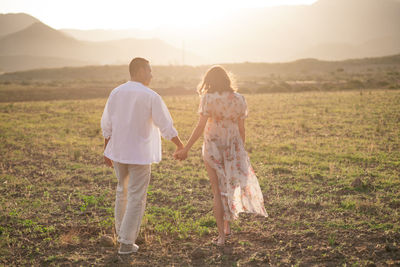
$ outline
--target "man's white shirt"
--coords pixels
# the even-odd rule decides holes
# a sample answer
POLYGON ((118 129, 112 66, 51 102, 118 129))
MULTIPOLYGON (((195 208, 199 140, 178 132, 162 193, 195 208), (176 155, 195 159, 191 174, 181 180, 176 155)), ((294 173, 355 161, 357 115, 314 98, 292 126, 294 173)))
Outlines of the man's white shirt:
POLYGON ((160 132, 164 138, 169 140, 178 135, 169 112, 160 95, 139 82, 129 81, 117 87, 111 92, 104 109, 101 121, 101 126, 104 138, 110 139, 104 152, 105 156, 114 161, 127 164, 140 164, 142 165, 160 162, 162 158, 160 132))

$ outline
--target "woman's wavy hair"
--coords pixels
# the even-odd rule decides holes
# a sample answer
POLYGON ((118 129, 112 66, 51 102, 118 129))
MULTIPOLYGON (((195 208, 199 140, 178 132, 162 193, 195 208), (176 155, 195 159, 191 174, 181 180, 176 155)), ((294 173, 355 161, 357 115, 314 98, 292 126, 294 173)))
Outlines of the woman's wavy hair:
POLYGON ((202 81, 199 85, 197 91, 201 95, 208 93, 212 93, 219 92, 217 93, 228 92, 236 92, 237 90, 236 86, 234 85, 235 81, 233 75, 225 70, 222 66, 217 65, 211 67, 204 76, 202 81))

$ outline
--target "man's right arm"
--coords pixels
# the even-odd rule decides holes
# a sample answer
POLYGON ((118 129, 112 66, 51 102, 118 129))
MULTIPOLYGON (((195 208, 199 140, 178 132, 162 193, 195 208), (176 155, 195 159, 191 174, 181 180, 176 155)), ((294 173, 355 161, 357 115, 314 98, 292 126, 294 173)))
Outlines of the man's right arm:
POLYGON ((172 118, 169 112, 167 107, 159 95, 154 95, 152 101, 152 119, 154 123, 159 129, 161 134, 165 139, 170 140, 176 144, 177 146, 181 144, 180 139, 179 141, 178 133, 174 127, 172 118))

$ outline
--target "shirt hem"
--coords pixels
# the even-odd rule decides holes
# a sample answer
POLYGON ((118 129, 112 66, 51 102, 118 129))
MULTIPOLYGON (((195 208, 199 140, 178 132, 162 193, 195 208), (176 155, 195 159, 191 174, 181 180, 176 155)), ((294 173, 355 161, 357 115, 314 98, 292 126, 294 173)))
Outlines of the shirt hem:
POLYGON ((130 160, 126 160, 118 159, 112 156, 106 155, 106 153, 104 153, 104 157, 105 156, 111 160, 114 161, 124 164, 132 164, 143 165, 147 165, 155 163, 159 163, 161 160, 161 159, 157 161, 158 160, 148 161, 142 161, 130 160))

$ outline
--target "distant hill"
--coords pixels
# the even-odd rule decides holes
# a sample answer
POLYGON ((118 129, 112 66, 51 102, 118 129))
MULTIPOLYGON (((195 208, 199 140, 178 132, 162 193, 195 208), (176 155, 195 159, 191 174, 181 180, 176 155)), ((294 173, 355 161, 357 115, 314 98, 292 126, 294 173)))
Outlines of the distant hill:
POLYGON ((395 52, 400 52, 400 36, 388 36, 374 39, 358 45, 353 45, 346 43, 330 43, 322 44, 314 46, 298 54, 301 56, 307 58, 312 57, 321 59, 332 60, 340 60, 352 58, 361 58, 367 55, 378 57, 388 55, 395 52))
MULTIPOLYGON (((305 59, 284 63, 252 63, 222 64, 227 70, 233 73, 240 93, 291 93, 307 91, 336 91, 357 90, 362 94, 370 89, 395 90, 400 90, 400 55, 383 57, 340 61, 322 61, 314 59, 305 59)), ((7 73, 0 75, 0 102, 73 99, 106 98, 112 89, 129 79, 128 65, 116 65, 72 67, 33 70, 7 73)), ((153 66, 153 79, 150 87, 162 95, 195 95, 197 86, 209 65, 195 66, 153 66)))
POLYGON ((312 57, 329 60, 341 60, 349 58, 376 57, 398 53, 400 53, 400 3, 392 0, 320 0, 311 7, 310 18, 308 25, 300 24, 302 30, 309 29, 309 39, 318 44, 313 45, 298 52, 295 56, 301 58, 308 57, 312 57))
POLYGON ((97 42, 112 41, 124 39, 135 38, 149 38, 149 36, 154 38, 156 35, 151 33, 151 31, 145 31, 132 29, 124 30, 110 30, 100 29, 90 30, 68 29, 61 29, 60 31, 70 36, 79 40, 97 42))
POLYGON ((77 66, 90 65, 92 62, 88 62, 70 59, 53 57, 36 56, 22 55, 18 55, 14 56, 0 56, 0 73, 7 70, 20 71, 30 69, 55 68, 67 66, 77 66))
POLYGON ((341 60, 351 58, 373 57, 400 53, 400 47, 397 42, 400 37, 400 3, 390 0, 321 0, 310 6, 292 6, 257 9, 249 9, 239 13, 233 18, 224 22, 222 26, 217 25, 214 29, 205 36, 198 38, 206 40, 202 45, 209 42, 207 49, 213 51, 218 51, 220 61, 232 61, 228 59, 234 55, 234 61, 262 61, 266 62, 287 61, 311 57, 326 60, 341 60), (368 42, 382 38, 387 38, 385 43, 377 44, 368 42), (211 40, 220 40, 215 43, 211 40), (357 49, 362 45, 362 50, 357 49))
MULTIPOLYGON (((145 31, 132 29, 116 31, 106 30, 55 30, 25 14, 11 14, 7 15, 8 34, 0 37, 0 56, 15 56, 48 57, 87 62, 91 64, 126 64, 135 56, 142 56, 150 59, 152 63, 157 65, 186 64, 196 65, 223 62, 237 63, 242 62, 285 62, 305 58, 314 58, 322 60, 342 60, 354 58, 377 57, 400 54, 400 1, 390 0, 320 0, 311 5, 293 6, 282 6, 263 8, 251 8, 234 11, 227 10, 224 19, 207 24, 204 29, 183 29, 179 30, 166 27, 145 31), (17 29, 11 21, 13 16, 18 25, 17 29)), ((2 65, 3 71, 23 70, 23 65, 14 64, 12 68, 2 65)), ((70 64, 65 61, 65 67, 70 64)))
MULTIPOLYGON (((225 64, 221 64, 238 77, 268 77, 271 75, 284 75, 294 77, 298 74, 307 75, 315 75, 333 72, 340 70, 350 73, 368 72, 373 69, 388 68, 400 69, 400 54, 397 55, 373 58, 356 59, 340 61, 323 61, 315 59, 303 59, 285 63, 253 63, 249 62, 245 63, 225 64)), ((108 65, 104 66, 93 66, 45 69, 41 69, 0 74, 0 81, 47 81, 51 80, 64 81, 72 81, 77 80, 82 81, 86 80, 91 81, 116 81, 127 80, 129 77, 127 65, 108 65)), ((193 66, 158 66, 156 65, 152 67, 156 80, 160 77, 169 77, 169 80, 188 80, 192 79, 199 83, 201 77, 211 65, 193 66)))
POLYGON ((75 52, 78 50, 83 50, 85 45, 84 43, 68 36, 40 22, 36 22, 23 30, 10 34, 0 39, 0 55, 5 56, 27 55, 32 56, 40 56, 74 58, 79 58, 79 55, 75 52))
POLYGON ((208 25, 206 30, 195 30, 177 32, 165 27, 144 32, 136 30, 114 31, 107 30, 83 31, 68 31, 70 35, 83 40, 110 40, 114 38, 133 36, 160 38, 177 47, 181 46, 183 39, 188 49, 205 58, 207 63, 224 62, 280 62, 312 57, 324 60, 340 60, 352 58, 375 57, 400 53, 399 41, 400 37, 400 1, 388 0, 320 0, 310 6, 283 6, 252 9, 244 9, 232 14, 227 10, 223 20, 208 25))
POLYGON ((39 20, 27 14, 21 13, 19 13, 15 14, 11 13, 9 14, 0 14, 0 37, 3 36, 19 31, 31 25, 36 22, 39 22, 39 20))
MULTIPOLYGON (((158 39, 127 39, 115 41, 99 42, 88 42, 78 40, 48 26, 40 22, 36 22, 21 30, 10 34, 0 38, 0 57, 7 57, 8 61, 0 63, 3 72, 21 70, 32 68, 68 66, 72 66, 80 63, 85 64, 127 64, 133 57, 138 56, 146 57, 154 64, 176 64, 182 57, 182 51, 158 39), (25 55, 30 64, 25 64, 22 59, 25 55), (16 61, 9 64, 11 57, 15 57, 16 61), (49 58, 57 58, 57 61, 49 60, 49 58), (47 57, 45 65, 42 60, 47 57)), ((187 53, 187 57, 191 61, 200 59, 194 55, 187 53)))

